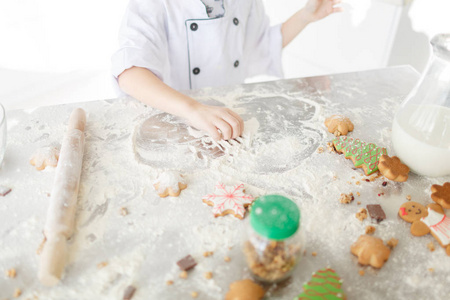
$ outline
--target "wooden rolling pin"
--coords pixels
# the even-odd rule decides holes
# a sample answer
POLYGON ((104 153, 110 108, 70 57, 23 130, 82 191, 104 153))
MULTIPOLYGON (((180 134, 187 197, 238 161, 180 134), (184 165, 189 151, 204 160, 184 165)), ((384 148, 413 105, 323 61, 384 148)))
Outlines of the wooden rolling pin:
POLYGON ((70 117, 67 131, 64 136, 61 147, 59 159, 55 173, 55 177, 45 224, 44 233, 46 240, 42 249, 38 276, 41 283, 47 286, 52 286, 56 284, 60 281, 66 263, 68 246, 67 241, 72 235, 74 231, 74 222, 77 203, 77 199, 83 156, 85 138, 84 133, 86 121, 86 115, 84 109, 78 108, 72 112, 70 117))

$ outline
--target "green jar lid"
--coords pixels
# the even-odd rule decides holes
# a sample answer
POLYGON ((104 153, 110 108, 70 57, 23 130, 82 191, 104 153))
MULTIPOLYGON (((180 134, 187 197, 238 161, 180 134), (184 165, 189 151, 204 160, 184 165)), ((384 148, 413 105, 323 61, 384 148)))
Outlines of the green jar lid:
POLYGON ((285 197, 278 195, 266 195, 261 197, 260 197, 253 203, 250 216, 250 224, 255 232, 264 237, 275 240, 282 240, 290 237, 298 230, 300 223, 300 211, 297 205, 291 200, 285 197))

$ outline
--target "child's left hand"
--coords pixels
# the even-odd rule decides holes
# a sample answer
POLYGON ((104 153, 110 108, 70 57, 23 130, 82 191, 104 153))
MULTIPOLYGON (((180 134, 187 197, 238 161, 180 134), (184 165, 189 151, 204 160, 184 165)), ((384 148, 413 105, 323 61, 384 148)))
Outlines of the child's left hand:
POLYGON ((343 0, 309 0, 306 4, 304 8, 304 12, 306 17, 308 18, 309 22, 314 22, 324 18, 333 13, 343 11, 342 7, 335 7, 335 5, 340 4, 343 0))

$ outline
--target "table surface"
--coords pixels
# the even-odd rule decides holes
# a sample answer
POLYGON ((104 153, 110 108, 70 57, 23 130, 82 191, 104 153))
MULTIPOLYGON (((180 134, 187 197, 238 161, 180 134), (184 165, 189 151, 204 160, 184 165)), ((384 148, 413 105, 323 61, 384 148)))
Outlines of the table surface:
POLYGON ((200 299, 223 299, 231 282, 249 277, 240 246, 247 221, 229 216, 214 218, 210 208, 201 201, 202 196, 212 192, 217 181, 229 184, 244 183, 247 192, 255 196, 276 193, 288 196, 298 204, 302 213, 302 225, 306 238, 306 252, 290 280, 281 287, 273 285, 268 293, 269 299, 292 299, 315 270, 330 266, 344 279, 343 288, 349 299, 378 299, 382 296, 391 299, 447 299, 450 294, 450 259, 432 236, 414 237, 409 233, 409 225, 397 217, 397 210, 408 194, 415 201, 425 204, 431 203, 430 185, 443 183, 450 178, 427 178, 413 174, 406 183, 389 183, 384 187, 382 176, 368 183, 361 169, 354 169, 351 161, 326 149, 326 143, 334 138, 323 125, 324 119, 332 114, 343 113, 353 121, 356 129, 349 135, 385 147, 393 155, 390 138, 394 112, 419 78, 417 72, 406 66, 370 71, 197 90, 188 93, 201 102, 231 107, 243 117, 247 125, 245 142, 234 146, 224 153, 208 147, 208 139, 197 135, 180 120, 150 108, 131 98, 125 98, 9 111, 7 152, 0 173, 0 185, 11 187, 11 192, 0 200, 0 271, 15 268, 18 276, 13 279, 0 278, 0 299, 11 298, 16 288, 21 288, 24 300, 35 295, 39 299, 121 299, 125 288, 131 284, 137 287, 134 299, 190 299, 191 291, 197 291, 200 299), (39 148, 59 144, 65 131, 69 115, 75 107, 82 107, 87 113, 86 143, 78 202, 75 233, 69 242, 70 252, 64 278, 58 286, 50 288, 41 286, 37 279, 38 257, 35 252, 40 243, 55 172, 51 166, 39 172, 29 164, 29 159, 39 148), (365 230, 367 224, 377 227, 374 235, 386 241, 393 237, 400 241, 381 270, 358 265, 356 257, 350 253, 350 247, 365 230), (162 170, 181 170, 189 186, 179 197, 159 198, 151 185, 162 170), (369 218, 361 222, 354 215, 368 204, 381 204, 388 218, 378 224, 372 224, 369 218), (190 253, 199 263, 186 279, 180 279, 176 261, 190 253), (359 195, 351 204, 339 204, 340 193, 359 195), (432 241, 437 249, 431 253, 426 246, 432 241), (202 274, 213 271, 213 278, 207 281, 202 274), (125 217, 119 213, 123 206, 130 212, 125 217), (203 258, 204 251, 214 251, 212 256, 203 258), (174 280, 174 285, 166 286, 166 280, 174 280), (231 262, 224 262, 224 256, 230 256, 231 262), (316 151, 320 146, 326 150, 322 153, 316 151))

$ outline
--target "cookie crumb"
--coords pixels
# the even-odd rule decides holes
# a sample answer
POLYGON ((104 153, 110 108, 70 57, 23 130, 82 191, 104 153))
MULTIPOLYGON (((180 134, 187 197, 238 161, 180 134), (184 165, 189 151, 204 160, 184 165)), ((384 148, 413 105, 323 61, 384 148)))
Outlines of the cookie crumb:
POLYGON ((16 288, 13 295, 14 298, 19 298, 17 297, 21 296, 22 292, 21 289, 17 288, 16 288))
POLYGON ((174 283, 175 282, 171 280, 167 280, 166 283, 167 286, 173 285, 174 283))
POLYGON ((336 152, 336 150, 332 142, 327 142, 327 150, 330 152, 336 152))
POLYGON ((187 271, 182 271, 179 275, 180 278, 185 279, 189 276, 188 275, 187 271))
POLYGON ((136 288, 132 285, 130 285, 125 289, 123 297, 123 300, 131 300, 133 297, 136 290, 136 288))
POLYGON ((10 269, 5 272, 5 273, 7 277, 11 278, 15 278, 16 276, 16 270, 13 268, 10 269))
POLYGON ((355 216, 356 216, 356 218, 360 220, 361 221, 362 221, 367 218, 367 210, 365 208, 361 208, 355 216))
POLYGON ((338 130, 337 129, 334 133, 335 136, 337 137, 341 136, 341 132, 338 130))
POLYGON ((428 268, 428 270, 431 274, 432 273, 434 272, 434 268, 428 268))
POLYGON ((435 249, 434 243, 432 242, 431 242, 427 244, 427 246, 430 252, 433 252, 435 249))
POLYGON ((232 259, 228 256, 225 256, 224 259, 225 262, 230 262, 231 260, 232 259))
POLYGON ((386 245, 392 249, 395 248, 398 244, 399 240, 395 238, 391 238, 386 244, 388 244, 386 245))
POLYGON ((360 192, 356 192, 357 196, 360 196, 361 195, 360 192))
POLYGON ((357 205, 361 205, 361 201, 359 201, 358 200, 357 205))
POLYGON ((366 227, 365 232, 367 234, 373 234, 376 230, 377 229, 373 226, 370 225, 366 227))
POLYGON ((206 272, 205 271, 204 276, 206 279, 211 279, 213 276, 212 272, 206 272))
POLYGON ((126 207, 121 207, 119 211, 120 215, 124 216, 128 215, 128 211, 126 207))
POLYGON ((108 264, 108 262, 104 261, 105 262, 101 262, 97 264, 97 268, 100 269, 101 269, 107 266, 108 264))
POLYGON ((314 257, 318 256, 317 255, 317 252, 313 252, 310 254, 314 257))
POLYGON ((409 202, 411 199, 411 195, 407 195, 406 198, 409 202))
POLYGON ((323 147, 319 147, 317 150, 317 154, 318 153, 320 154, 324 152, 324 148, 323 147))
POLYGON ((359 272, 358 272, 360 276, 364 276, 365 274, 364 270, 359 270, 359 272))
POLYGON ((213 255, 213 251, 205 251, 203 254, 204 257, 208 257, 213 255))
POLYGON ((339 199, 339 202, 343 204, 347 204, 351 203, 354 199, 353 193, 347 194, 345 194, 341 193, 341 195, 339 199))
POLYGON ((356 185, 360 185, 360 181, 356 181, 355 183, 356 185))
POLYGON ((193 298, 197 298, 198 296, 198 292, 194 291, 191 292, 191 297, 193 298))

